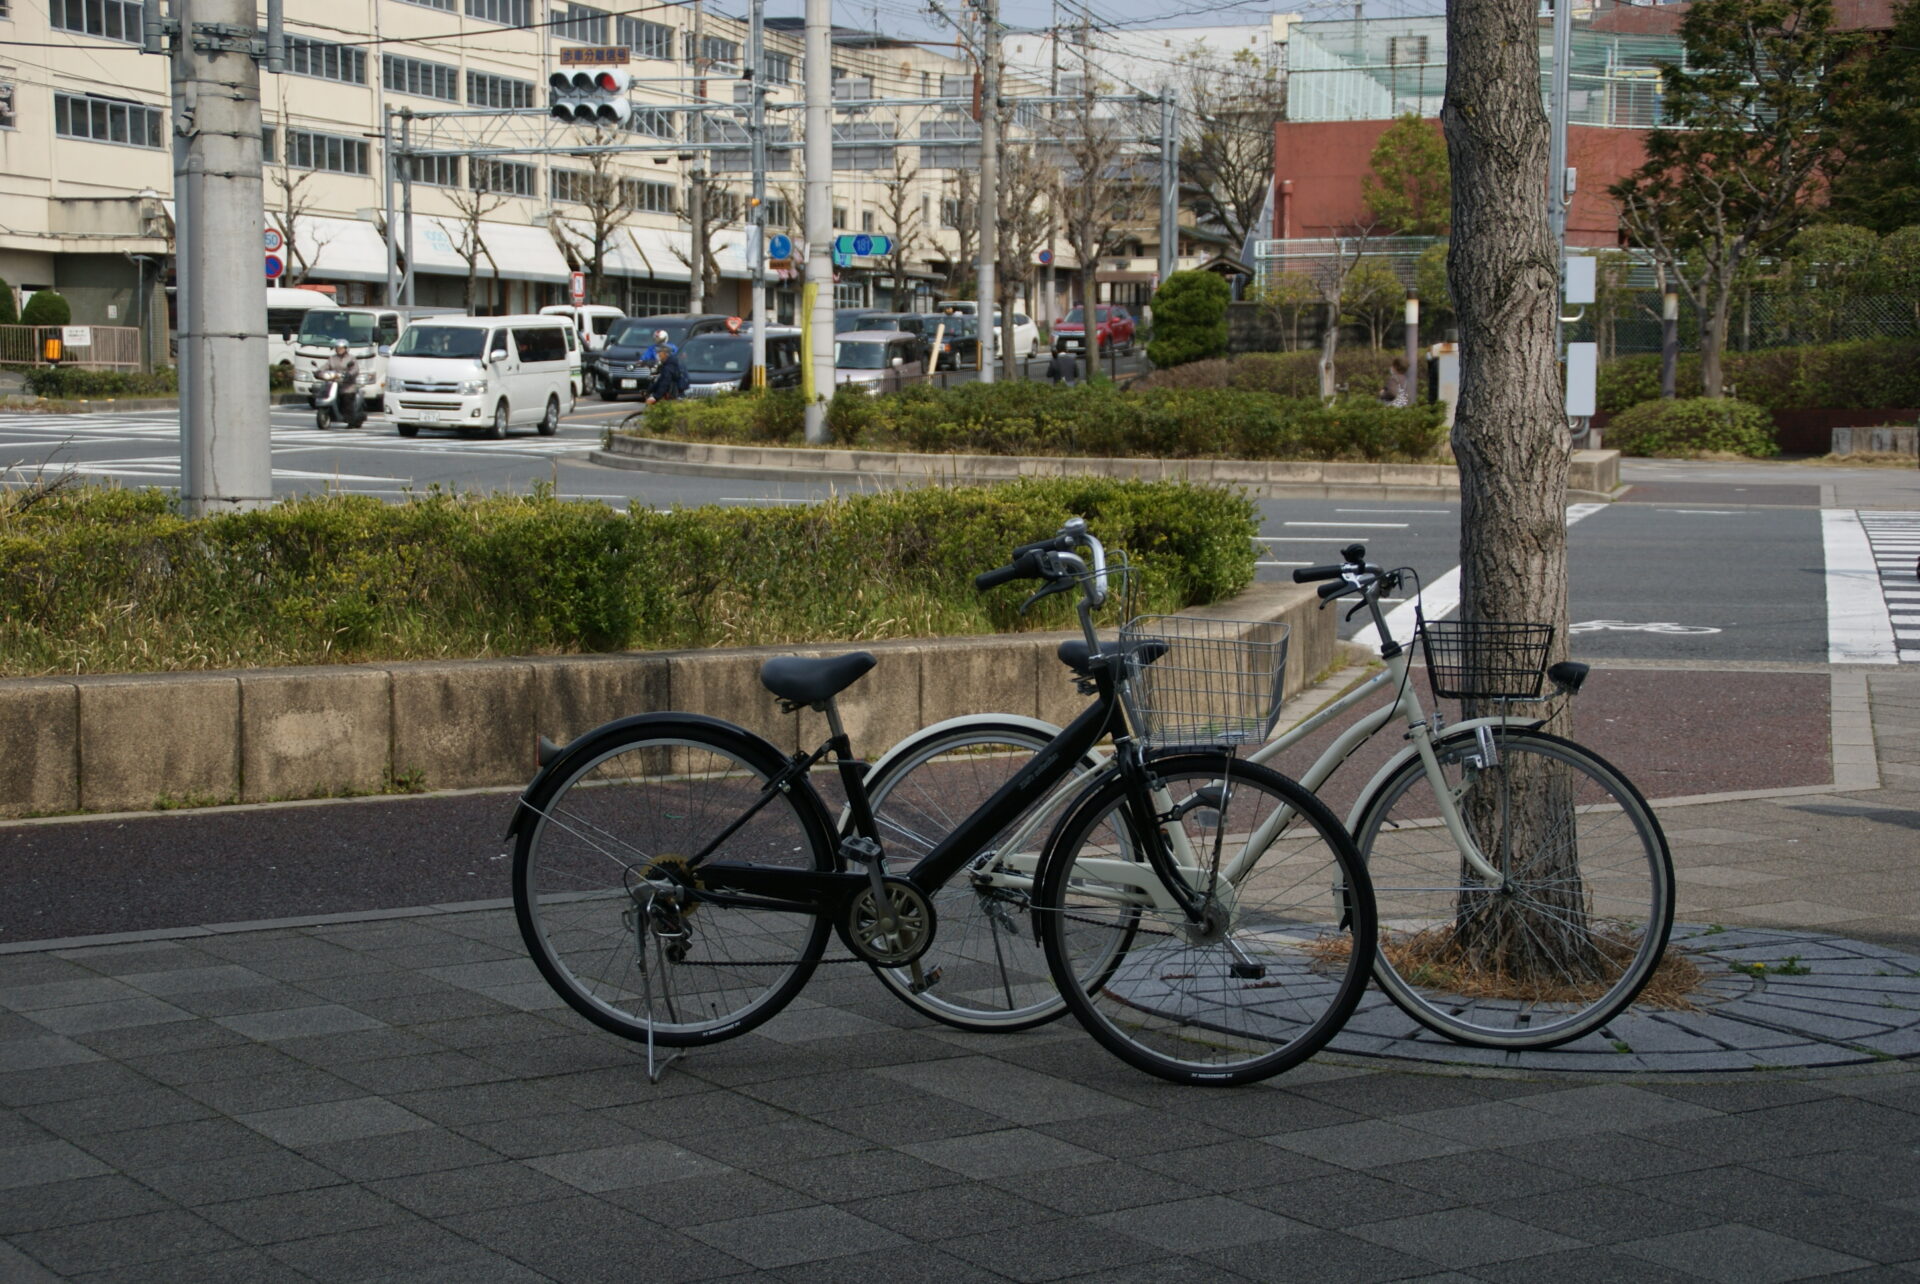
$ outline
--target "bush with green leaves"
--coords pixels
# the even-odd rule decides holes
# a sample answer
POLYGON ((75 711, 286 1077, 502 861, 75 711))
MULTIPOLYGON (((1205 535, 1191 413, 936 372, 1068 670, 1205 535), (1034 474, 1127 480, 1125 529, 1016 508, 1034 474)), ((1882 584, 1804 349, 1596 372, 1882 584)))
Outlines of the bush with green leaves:
MULTIPOLYGON (((1431 461, 1444 439, 1443 408, 1424 404, 1402 408, 1385 406, 1369 394, 1324 403, 1317 397, 1288 397, 1269 392, 1208 388, 1156 388, 1130 392, 1106 383, 1057 388, 1033 380, 939 388, 922 384, 882 397, 844 388, 829 405, 828 424, 833 447, 916 453, 1174 459, 1197 458, 1431 461)), ((633 431, 653 437, 747 444, 803 445, 803 410, 797 393, 778 397, 731 396, 660 403, 639 416, 633 431)))
POLYGON ((393 505, 363 496, 302 497, 253 512, 182 518, 165 492, 56 486, 0 491, 0 676, 222 668, 878 639, 1073 627, 1071 604, 1062 595, 1020 616, 1021 585, 978 594, 971 576, 1005 562, 1009 548, 1052 533, 1067 516, 1082 515, 1110 549, 1141 567, 1139 611, 1164 612, 1231 597, 1253 581, 1257 515, 1252 501, 1224 488, 1064 477, 987 487, 902 489, 801 507, 621 511, 549 495, 460 497, 433 492, 393 505))
MULTIPOLYGON (((1773 411, 1906 409, 1920 407, 1920 338, 1898 338, 1726 353, 1725 381, 1739 398, 1773 411)), ((1598 409, 1613 415, 1660 395, 1658 355, 1634 355, 1604 364, 1598 375, 1598 409)), ((1683 389, 1699 387, 1699 354, 1685 352, 1679 357, 1676 386, 1683 389)))
POLYGON ((149 372, 98 370, 62 365, 34 368, 24 377, 27 390, 35 395, 53 399, 150 397, 177 395, 179 389, 175 367, 163 366, 149 372))
POLYGON ((1616 416, 1605 429, 1605 445, 1631 455, 1681 457, 1726 453, 1765 458, 1777 453, 1771 415, 1760 406, 1731 398, 1702 398, 1658 399, 1641 403, 1616 416))
POLYGON ((4 279, 0 279, 0 325, 10 325, 18 323, 18 317, 15 300, 12 288, 4 279))
POLYGON ((35 292, 27 301, 20 315, 20 323, 35 326, 63 326, 71 323, 71 308, 64 296, 51 289, 44 289, 35 292))
POLYGON ((1150 301, 1154 319, 1153 337, 1147 348, 1149 358, 1156 367, 1173 367, 1226 354, 1228 334, 1227 307, 1232 295, 1224 279, 1212 272, 1178 271, 1169 276, 1150 301))

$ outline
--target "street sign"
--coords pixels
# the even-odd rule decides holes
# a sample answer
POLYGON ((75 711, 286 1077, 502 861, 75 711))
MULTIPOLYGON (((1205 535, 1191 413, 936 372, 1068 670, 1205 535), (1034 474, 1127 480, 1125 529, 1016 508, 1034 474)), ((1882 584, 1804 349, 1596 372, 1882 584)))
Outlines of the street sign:
POLYGON ((283 236, 277 229, 269 227, 264 230, 263 239, 265 253, 275 253, 283 247, 283 236))
POLYGON ((575 271, 570 274, 569 291, 570 302, 576 307, 584 304, 586 300, 586 278, 584 272, 575 271))
POLYGON ((560 66, 625 65, 631 61, 631 48, 627 46, 572 46, 560 50, 560 66))
POLYGON ((768 258, 775 260, 786 260, 792 257, 792 241, 787 235, 775 233, 768 241, 768 258))
POLYGON ((1043 249, 1038 252, 1037 259, 1038 263, 1043 266, 1051 265, 1054 260, 1054 255, 1052 251, 1043 249))
POLYGON ((71 348, 91 348, 91 326, 62 326, 61 331, 61 341, 64 347, 71 348))
MULTIPOLYGON (((832 265, 836 268, 842 268, 851 267, 852 261, 852 253, 844 253, 836 247, 832 255, 832 265)), ((851 238, 838 238, 845 241, 851 238)))
POLYGON ((282 259, 278 255, 268 254, 264 258, 265 277, 270 280, 277 279, 284 274, 285 266, 282 259))
POLYGON ((864 234, 842 235, 835 238, 834 248, 837 253, 846 256, 884 256, 891 253, 893 246, 891 238, 884 235, 864 234))

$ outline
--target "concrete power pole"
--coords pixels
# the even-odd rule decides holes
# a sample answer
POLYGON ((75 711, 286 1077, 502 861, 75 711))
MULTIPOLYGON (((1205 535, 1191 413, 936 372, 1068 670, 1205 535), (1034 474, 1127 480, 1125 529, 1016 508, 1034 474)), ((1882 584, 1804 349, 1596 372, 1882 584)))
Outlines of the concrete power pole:
POLYGON ((1163 285, 1177 268, 1179 223, 1178 138, 1178 112, 1176 91, 1171 86, 1164 86, 1161 99, 1161 179, 1160 250, 1158 258, 1159 285, 1163 285))
POLYGON ((831 0, 806 0, 804 14, 805 164, 805 226, 807 249, 803 297, 808 335, 808 378, 806 382, 805 437, 809 443, 824 444, 828 439, 825 402, 834 393, 832 248, 831 25, 831 0))
MULTIPOLYGON (((705 141, 706 116, 702 113, 688 118, 689 142, 696 145, 690 176, 688 213, 691 226, 689 313, 704 312, 706 304, 704 278, 706 269, 705 154, 697 149, 697 143, 705 141)), ((695 98, 703 102, 706 98, 704 30, 704 9, 701 0, 693 0, 692 56, 689 60, 695 75, 695 98)))
MULTIPOLYGON (((157 53, 164 31, 172 30, 173 156, 178 219, 179 331, 182 446, 181 503, 190 516, 257 508, 273 502, 264 282, 251 271, 263 251, 262 115, 259 58, 270 52, 259 36, 256 0, 173 0, 174 24, 162 22, 156 1, 149 6, 145 47, 157 53)), ((277 58, 281 58, 277 2, 268 21, 277 58)))
POLYGON ((766 219, 767 152, 765 132, 764 46, 764 0, 752 0, 749 18, 747 83, 749 90, 749 131, 751 146, 751 215, 748 238, 749 268, 752 292, 750 317, 752 322, 750 388, 761 389, 766 386, 766 330, 768 321, 766 293, 766 219))
POLYGON ((981 172, 979 205, 980 229, 980 253, 976 294, 979 318, 979 383, 994 383, 998 356, 993 330, 998 244, 999 41, 997 0, 982 0, 981 172))

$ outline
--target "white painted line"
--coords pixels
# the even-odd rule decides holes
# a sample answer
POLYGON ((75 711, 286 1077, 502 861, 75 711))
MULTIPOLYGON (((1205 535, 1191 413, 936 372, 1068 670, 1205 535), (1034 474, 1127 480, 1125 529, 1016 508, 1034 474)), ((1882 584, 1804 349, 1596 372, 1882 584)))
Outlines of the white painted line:
POLYGON ((1888 608, 1882 595, 1871 546, 1857 514, 1849 510, 1824 509, 1821 513, 1827 583, 1829 663, 1896 664, 1898 660, 1888 608))
POLYGON ((1288 527, 1325 527, 1339 529, 1405 529, 1411 524, 1405 523, 1328 522, 1300 521, 1288 521, 1283 524, 1288 527))
POLYGON ((1452 510, 1414 510, 1392 509, 1359 509, 1337 508, 1336 513, 1356 513, 1386 515, 1438 515, 1449 516, 1453 515, 1452 510))
POLYGON ((1289 567, 1296 567, 1312 565, 1312 563, 1303 562, 1265 560, 1256 560, 1256 566, 1289 567))
POLYGON ((1744 515, 1740 510, 1707 510, 1673 509, 1663 508, 1655 511, 1678 514, 1701 515, 1744 515))

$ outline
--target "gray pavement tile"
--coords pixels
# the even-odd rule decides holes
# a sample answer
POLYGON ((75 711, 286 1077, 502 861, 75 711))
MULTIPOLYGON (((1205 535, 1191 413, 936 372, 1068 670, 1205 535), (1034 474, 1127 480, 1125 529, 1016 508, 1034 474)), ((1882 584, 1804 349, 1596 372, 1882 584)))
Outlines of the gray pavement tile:
POLYGON ((1427 1131, 1420 1131, 1382 1120, 1364 1121, 1286 1134, 1271 1138, 1273 1144, 1344 1168, 1365 1169, 1398 1162, 1462 1152, 1471 1148, 1465 1143, 1427 1131))
POLYGON ((503 1015, 512 1011, 482 994, 453 987, 444 987, 431 992, 354 1000, 349 1006, 387 1025, 412 1026, 424 1023, 503 1015))
POLYGON ((440 1089, 506 1080, 506 1073, 463 1053, 441 1050, 403 1057, 339 1064, 333 1072, 373 1093, 389 1096, 431 1089, 440 1089))
POLYGON ((1621 1186, 1647 1196, 1709 1211, 1728 1220, 1745 1220, 1769 1214, 1818 1207, 1833 1207, 1843 1202, 1842 1197, 1826 1189, 1786 1177, 1764 1174, 1743 1166, 1728 1165, 1685 1173, 1619 1182, 1621 1186))
POLYGON ((988 1271, 1027 1284, 1060 1279, 1089 1271, 1133 1264, 1164 1256, 1134 1237, 1077 1221, 1057 1221, 1017 1226, 943 1241, 941 1248, 988 1271))
POLYGON ((1545 1279, 1558 1284, 1620 1284, 1623 1280, 1637 1284, 1698 1284, 1700 1276, 1601 1249, 1581 1249, 1526 1258, 1511 1262, 1491 1263, 1475 1267, 1473 1278, 1496 1284, 1537 1284, 1545 1279))
POLYGON ((542 981, 537 969, 523 951, 517 955, 504 950, 490 949, 490 958, 447 963, 409 969, 451 986, 469 990, 484 991, 490 988, 542 981))
POLYGON ((213 1110, 183 1092, 157 1086, 130 1093, 118 1093, 25 1107, 22 1115, 52 1133, 69 1138, 82 1138, 103 1133, 211 1117, 213 1110))
POLYGON ((148 1059, 169 1054, 243 1047, 246 1042, 242 1037, 209 1021, 192 1020, 97 1031, 77 1036, 77 1040, 105 1056, 135 1064, 145 1064, 148 1059))
POLYGON ((1170 1121, 1163 1112, 1135 1107, 1118 1114, 1092 1116, 1038 1125, 1036 1131, 1117 1158, 1129 1158, 1171 1151, 1187 1150, 1201 1145, 1240 1142, 1245 1134, 1190 1120, 1170 1121))
POLYGON ((817 1158, 866 1148, 869 1143, 828 1126, 805 1119, 788 1119, 779 1122, 736 1130, 710 1129, 695 1136, 679 1138, 681 1145, 729 1165, 747 1167, 817 1158))
POLYGON ((1829 1191, 1861 1199, 1890 1200, 1920 1196, 1920 1164, 1916 1164, 1912 1147, 1880 1149, 1859 1148, 1787 1158, 1750 1160, 1747 1166, 1764 1173, 1808 1183, 1829 1191))
POLYGON ((444 1278, 480 1280, 501 1263, 499 1255, 450 1230, 420 1221, 367 1230, 327 1234, 271 1246, 268 1251, 273 1258, 315 1279, 340 1284, 353 1284, 385 1278, 422 1279, 423 1266, 429 1266, 444 1278))
POLYGON ((322 1143, 351 1140, 431 1128, 430 1122, 395 1104, 376 1097, 362 1097, 238 1115, 238 1122, 285 1146, 304 1147, 322 1143))
POLYGON ((1460 1076, 1445 1076, 1378 1071, 1372 1071, 1320 1083, 1296 1085, 1289 1074, 1284 1088, 1289 1094, 1307 1098, 1351 1112, 1355 1117, 1381 1117, 1474 1104, 1488 1099, 1480 1081, 1460 1076))
POLYGON ((721 1168, 709 1174, 692 1176, 679 1180, 599 1193, 598 1198, 658 1223, 681 1228, 765 1212, 783 1211, 820 1202, 806 1194, 736 1169, 721 1168))
POLYGON ((435 978, 396 968, 347 975, 314 978, 300 981, 297 988, 323 1001, 355 1005, 363 1001, 389 999, 407 996, 458 993, 457 989, 435 978))
POLYGON ((657 1085, 649 1082, 642 1066, 621 1066, 542 1077, 538 1087, 571 1105, 592 1109, 637 1105, 657 1106, 670 1099, 682 1100, 715 1092, 712 1085, 691 1075, 668 1073, 657 1085))
POLYGON ((1419 1190, 1372 1175, 1334 1169, 1330 1175, 1237 1193, 1238 1200, 1320 1228, 1345 1228, 1377 1220, 1387 1220, 1455 1207, 1467 1201, 1450 1194, 1419 1190))
POLYGON ((1177 1089, 1163 1101, 1163 1112, 1170 1120, 1220 1127, 1238 1136, 1270 1137, 1278 1134, 1355 1122, 1365 1117, 1362 1113, 1276 1087, 1285 1079, 1249 1086, 1245 1092, 1223 1093, 1195 1093, 1177 1089))
POLYGON ((1479 1151, 1382 1166, 1371 1171, 1377 1177, 1473 1204, 1486 1203, 1506 1197, 1530 1196, 1578 1187, 1583 1180, 1571 1174, 1504 1152, 1479 1151))
POLYGON ((274 1149, 272 1143, 258 1134, 226 1118, 216 1117, 97 1135, 86 1140, 87 1149, 102 1160, 120 1170, 143 1170, 173 1164, 225 1159, 258 1154, 274 1149))
POLYGON ((176 1258, 90 1273, 74 1277, 76 1284, 258 1284, 262 1281, 283 1281, 311 1278, 293 1272, 261 1249, 243 1248, 176 1258))
POLYGON ((1607 1119, 1585 1112, 1553 1114, 1532 1108, 1533 1097, 1519 1102, 1507 1101, 1487 1102, 1397 1116, 1397 1124, 1475 1145, 1497 1144, 1502 1146, 1548 1141, 1595 1132, 1617 1130, 1607 1119))
POLYGON ((1763 1216, 1752 1216, 1742 1219, 1760 1228, 1794 1239, 1881 1263, 1896 1263, 1920 1259, 1920 1222, 1909 1211, 1880 1204, 1850 1200, 1837 1207, 1831 1205, 1779 1211, 1763 1216))
POLYGON ((788 1080, 744 1085, 739 1092, 740 1096, 789 1112, 818 1113, 878 1105, 925 1097, 928 1090, 886 1070, 862 1071, 807 1075, 788 1080))
POLYGON ((572 1197, 576 1189, 518 1161, 504 1161, 370 1182, 365 1188, 430 1220, 500 1207, 572 1197))
POLYGON ((646 1140, 644 1135, 607 1117, 608 1112, 576 1112, 497 1120, 455 1126, 453 1131, 511 1158, 525 1159, 536 1156, 596 1149, 646 1140))
POLYGON ((1829 1148, 1816 1139, 1763 1124, 1751 1113, 1690 1121, 1642 1130, 1649 1141, 1694 1152, 1720 1163, 1803 1154, 1829 1148))
MULTIPOLYGON (((937 1098, 915 1100, 911 1110, 876 1109, 863 1107, 834 1111, 818 1115, 816 1121, 860 1140, 883 1145, 904 1147, 911 1144, 937 1141, 1000 1130, 1005 1121, 959 1103, 937 1098)), ((1054 1135, 1065 1125, 1048 1125, 1036 1131, 1054 1135)))
MULTIPOLYGON (((1217 1264, 1194 1257, 1167 1257, 1068 1277, 1060 1284, 1221 1284, 1248 1278, 1226 1270, 1217 1264)), ((1265 1247, 1278 1251, 1281 1246, 1270 1241, 1265 1247)))
POLYGON ((0 1110, 0 1151, 20 1146, 51 1141, 57 1139, 48 1130, 33 1122, 17 1110, 0 1110))
POLYGON ((172 1209, 174 1203, 122 1174, 108 1174, 38 1185, 21 1185, 8 1188, 4 1200, 0 1200, 0 1235, 10 1235, 99 1220, 105 1220, 172 1209))
MULTIPOLYGON (((682 1077, 681 1083, 703 1089, 667 1097, 648 1096, 638 1101, 593 1111, 595 1116, 617 1121, 634 1129, 671 1140, 689 1140, 706 1136, 717 1130, 748 1128, 794 1121, 796 1112, 746 1097, 739 1093, 713 1090, 696 1080, 682 1077)), ((645 1071, 635 1068, 623 1072, 645 1086, 645 1071)), ((673 1082, 676 1077, 670 1073, 662 1083, 673 1082)))
POLYGON ((81 1054, 77 1060, 55 1060, 50 1064, 60 1066, 59 1074, 48 1074, 44 1065, 18 1069, 8 1065, 4 1054, 16 1044, 0 1044, 0 1106, 16 1108, 104 1095, 133 1093, 153 1088, 153 1082, 127 1066, 106 1060, 96 1053, 65 1040, 50 1038, 50 1042, 76 1049, 81 1054))
POLYGON ((763 1270, 875 1251, 908 1244, 901 1235, 842 1210, 824 1204, 689 1227, 687 1234, 763 1270))
POLYGON ((101 1059, 101 1054, 82 1043, 54 1034, 11 1038, 0 1044, 0 1075, 19 1073, 34 1073, 101 1059))
POLYGON ((753 1170, 766 1178, 809 1194, 819 1201, 838 1204, 882 1190, 905 1192, 945 1185, 952 1181, 951 1171, 898 1151, 885 1149, 868 1149, 781 1164, 754 1164, 753 1170))
POLYGON ((516 1206, 444 1218, 444 1226, 511 1257, 550 1278, 572 1284, 629 1284, 635 1280, 668 1282, 706 1279, 741 1273, 746 1268, 742 1260, 601 1200, 581 1196, 571 1199, 516 1206))
MULTIPOLYGON (((1145 1168, 1185 1182, 1194 1192, 1233 1193, 1323 1175, 1338 1174, 1342 1169, 1265 1141, 1244 1139, 1138 1156, 1134 1161, 1145 1168)), ((1180 1132, 1183 1126, 1178 1121, 1170 1122, 1169 1131, 1180 1132)))
POLYGON ((913 1156, 971 1178, 986 1179, 1080 1164, 1109 1161, 1099 1154, 1027 1129, 1012 1129, 925 1142, 911 1143, 898 1147, 913 1156))
POLYGON ((141 997, 140 990, 109 977, 92 975, 25 985, 16 984, 0 985, 0 1006, 16 1012, 29 1012, 77 1006, 86 1006, 141 997))
POLYGON ((293 1191, 198 1207, 198 1214, 245 1242, 259 1246, 313 1237, 316 1233, 348 1232, 413 1220, 413 1214, 381 1197, 354 1186, 334 1186, 293 1191))
POLYGON ((1386 1246, 1328 1230, 1291 1235, 1277 1242, 1202 1251, 1197 1257, 1247 1278, 1281 1284, 1372 1284, 1376 1281, 1403 1280, 1438 1271, 1437 1265, 1427 1259, 1386 1246))
POLYGON ((25 953, 9 956, 3 967, 9 986, 25 986, 65 980, 90 979, 100 974, 80 963, 67 960, 50 953, 25 953))
POLYGON ((647 1138, 623 1144, 543 1156, 525 1160, 528 1166, 589 1194, 722 1172, 726 1166, 658 1139, 647 1138))
POLYGON ((1471 1268, 1485 1263, 1504 1261, 1579 1248, 1581 1241, 1480 1209, 1458 1208, 1451 1210, 1363 1224, 1351 1229, 1351 1235, 1453 1268, 1471 1268))
POLYGON ((1621 1131, 1713 1116, 1718 1112, 1706 1107, 1672 1099, 1636 1086, 1621 1084, 1594 1084, 1528 1096, 1514 1103, 1521 1108, 1540 1112, 1559 1118, 1603 1122, 1608 1129, 1621 1131))
POLYGON ((496 1080, 406 1092, 392 1097, 398 1104, 440 1125, 454 1126, 520 1119, 568 1112, 574 1104, 551 1091, 551 1082, 532 1084, 516 1080, 496 1080))
POLYGON ((96 1221, 12 1236, 13 1244, 58 1274, 67 1276, 117 1267, 124 1267, 239 1247, 239 1241, 194 1214, 183 1210, 168 1210, 102 1221, 96 1221))
POLYGON ((1196 1193, 1191 1185, 1122 1161, 1104 1160, 1092 1163, 1022 1172, 989 1179, 993 1186, 1046 1209, 1045 1218, 1059 1212, 1076 1218, 1188 1198, 1196 1193))
POLYGON ((1516 1193, 1511 1199, 1486 1202, 1487 1210, 1592 1244, 1606 1244, 1703 1228, 1716 1223, 1716 1216, 1698 1208, 1621 1187, 1591 1184, 1576 1188, 1535 1194, 1516 1193))
POLYGON ((1598 1182, 1687 1171, 1711 1166, 1717 1161, 1699 1152, 1662 1145, 1639 1137, 1610 1133, 1601 1133, 1555 1140, 1551 1145, 1516 1147, 1512 1153, 1519 1157, 1598 1182))
POLYGON ((1869 1265, 1867 1261, 1744 1225, 1730 1224, 1617 1244, 1616 1251, 1727 1284, 1777 1284, 1869 1265))
POLYGON ((509 1012, 503 1014, 463 1018, 418 1024, 410 1027, 410 1033, 437 1046, 465 1050, 508 1044, 528 1043, 552 1037, 561 1032, 554 1021, 545 1016, 529 1012, 509 1012))
POLYGON ((263 1075, 184 1084, 178 1092, 229 1116, 365 1096, 363 1089, 324 1070, 294 1063, 296 1068, 263 1075))
POLYGON ((906 1244, 872 1252, 795 1265, 773 1272, 760 1272, 758 1277, 790 1284, 992 1284, 1003 1279, 926 1244, 906 1244))
POLYGON ((374 948, 363 951, 369 956, 389 965, 424 972, 444 980, 443 969, 517 961, 532 967, 523 950, 517 952, 488 942, 448 935, 438 942, 397 948, 374 948))
POLYGON ((990 1184, 970 1182, 936 1188, 894 1193, 844 1203, 848 1212, 915 1240, 935 1241, 1050 1220, 1056 1215, 1052 1209, 990 1184))
POLYGON ((886 1022, 867 1017, 845 1008, 825 1006, 816 1003, 804 1006, 797 1001, 756 1030, 762 1037, 781 1043, 803 1046, 822 1039, 869 1034, 895 1027, 886 1022))
POLYGON ((511 1075, 525 1077, 540 1077, 615 1067, 634 1069, 644 1075, 644 1045, 619 1040, 610 1035, 557 1033, 549 1023, 540 1039, 523 1042, 489 1044, 465 1049, 471 1054, 511 1075))
POLYGON ((270 1012, 314 1005, 313 996, 300 989, 276 982, 239 988, 199 991, 169 996, 168 1001, 183 1010, 204 1018, 214 1018, 270 1012))
POLYGON ((55 952, 58 958, 81 963, 93 972, 110 976, 148 972, 170 968, 204 966, 219 961, 205 947, 211 938, 198 937, 190 943, 177 940, 144 940, 66 948, 55 952))
POLYGON ((333 1035, 384 1028, 382 1023, 351 1008, 340 1005, 316 1005, 267 1011, 218 1018, 217 1024, 256 1041, 275 1042, 324 1035, 333 1035))
POLYGON ((503 1158, 499 1153, 475 1141, 438 1128, 301 1147, 303 1155, 348 1178, 359 1181, 403 1176, 496 1162, 503 1158))
POLYGON ((5 1279, 11 1284, 61 1284, 63 1277, 54 1274, 5 1241, 0 1239, 0 1279, 5 1279))
POLYGON ((177 1087, 192 1083, 246 1077, 260 1077, 302 1069, 303 1064, 280 1049, 240 1041, 240 1037, 217 1027, 204 1026, 235 1042, 222 1046, 133 1057, 128 1065, 155 1081, 177 1087))
POLYGON ((1117 1113, 1126 1108, 1127 1103, 1109 1095, 986 1057, 964 1057, 887 1067, 875 1073, 1024 1126, 1117 1113))
POLYGON ((289 1151, 275 1149, 239 1156, 142 1168, 137 1174, 143 1183, 182 1205, 193 1206, 278 1194, 340 1184, 337 1174, 289 1151))
POLYGON ((306 938, 263 943, 254 933, 236 934, 231 937, 202 938, 199 946, 206 951, 251 968, 275 980, 294 982, 391 970, 392 965, 358 952, 306 938))
POLYGON ((1920 1141, 1920 1116, 1864 1098, 1838 1098, 1785 1105, 1753 1113, 1752 1117, 1763 1126, 1777 1129, 1799 1139, 1821 1140, 1820 1150, 1840 1146, 1867 1146, 1920 1141))
POLYGON ((236 964, 218 963, 200 967, 189 967, 152 972, 125 974, 118 979, 122 983, 158 997, 173 998, 181 995, 250 988, 271 987, 270 979, 251 969, 236 964))
POLYGON ((280 1038, 273 1046, 299 1061, 330 1068, 357 1062, 423 1054, 441 1050, 438 1046, 409 1032, 391 1028, 362 1028, 342 1032, 295 1035, 280 1038))
POLYGON ((1180 1254, 1258 1243, 1314 1228, 1224 1196, 1205 1196, 1148 1205, 1088 1218, 1090 1223, 1143 1241, 1163 1251, 1180 1254))

